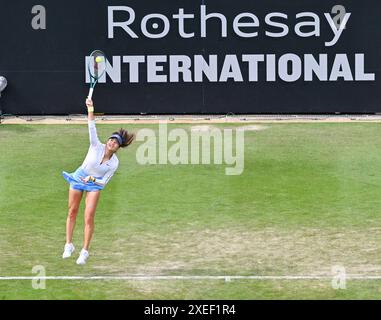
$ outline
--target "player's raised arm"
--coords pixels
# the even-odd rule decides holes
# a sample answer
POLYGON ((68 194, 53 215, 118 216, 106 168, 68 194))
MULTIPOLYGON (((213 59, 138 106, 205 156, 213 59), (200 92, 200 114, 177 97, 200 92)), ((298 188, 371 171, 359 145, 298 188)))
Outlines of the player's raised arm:
POLYGON ((91 99, 87 98, 86 100, 86 104, 88 113, 88 119, 89 137, 91 146, 96 146, 100 144, 101 144, 97 135, 96 127, 95 124, 94 107, 93 102, 91 99))

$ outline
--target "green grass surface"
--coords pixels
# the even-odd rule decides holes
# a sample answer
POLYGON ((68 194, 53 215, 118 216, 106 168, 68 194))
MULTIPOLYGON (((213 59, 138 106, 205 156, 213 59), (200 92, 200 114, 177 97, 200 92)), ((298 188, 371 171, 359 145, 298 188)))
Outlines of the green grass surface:
MULTIPOLYGON (((75 260, 81 247, 83 235, 83 204, 79 214, 74 237, 76 251, 73 258, 66 260, 61 258, 65 238, 68 186, 60 174, 64 170, 72 173, 82 162, 88 147, 87 125, 0 125, 0 276, 33 276, 32 266, 43 265, 48 276, 201 275, 330 275, 332 266, 343 265, 348 273, 370 276, 381 275, 381 174, 381 125, 376 123, 310 123, 306 124, 266 124, 266 130, 245 132, 245 166, 241 176, 225 176, 226 165, 139 165, 134 157, 140 142, 118 152, 120 167, 103 193, 96 214, 95 233, 87 266, 76 266, 75 260)), ((330 280, 235 280, 228 282, 217 280, 171 280, 149 281, 106 280, 87 281, 47 280, 45 291, 33 289, 30 280, 0 280, 0 299, 364 299, 381 299, 381 280, 347 280, 347 290, 333 290, 330 280)), ((97 124, 99 136, 103 140, 120 125, 97 124)), ((158 130, 157 125, 126 126, 136 132, 143 127, 158 130)), ((170 125, 168 129, 183 128, 190 132, 190 125, 170 125)), ((233 124, 213 125, 218 128, 234 128, 233 124)))

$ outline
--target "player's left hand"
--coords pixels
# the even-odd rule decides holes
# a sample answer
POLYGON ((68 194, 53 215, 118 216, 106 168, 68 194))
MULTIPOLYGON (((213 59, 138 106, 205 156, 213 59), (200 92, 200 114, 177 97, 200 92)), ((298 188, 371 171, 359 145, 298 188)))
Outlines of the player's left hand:
POLYGON ((83 181, 81 182, 87 183, 92 180, 92 176, 88 176, 84 178, 80 177, 80 179, 83 181))

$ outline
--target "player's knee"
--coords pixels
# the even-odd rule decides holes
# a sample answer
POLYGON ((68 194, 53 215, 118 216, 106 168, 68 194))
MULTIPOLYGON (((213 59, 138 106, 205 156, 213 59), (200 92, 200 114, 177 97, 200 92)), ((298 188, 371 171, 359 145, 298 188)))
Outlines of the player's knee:
POLYGON ((71 219, 75 219, 78 213, 79 209, 79 207, 77 206, 69 206, 68 217, 71 219))
POLYGON ((93 226, 94 224, 94 218, 85 218, 85 224, 88 226, 93 226))
POLYGON ((93 226, 94 224, 94 217, 90 216, 89 217, 85 217, 85 224, 88 226, 93 226))

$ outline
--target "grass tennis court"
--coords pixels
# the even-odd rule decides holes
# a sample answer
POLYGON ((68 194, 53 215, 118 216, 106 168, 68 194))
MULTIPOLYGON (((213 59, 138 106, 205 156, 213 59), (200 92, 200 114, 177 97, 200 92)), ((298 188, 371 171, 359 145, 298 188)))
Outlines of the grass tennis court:
MULTIPOLYGON (((87 125, 0 125, 0 276, 33 276, 32 267, 39 264, 46 268, 46 276, 126 276, 130 275, 233 276, 330 276, 332 265, 344 266, 348 275, 381 276, 381 146, 380 123, 357 123, 266 123, 264 130, 245 132, 245 166, 242 176, 224 175, 225 165, 139 165, 134 156, 140 142, 118 152, 120 168, 102 193, 95 220, 95 233, 87 266, 76 266, 75 260, 80 250, 83 237, 83 205, 78 217, 74 239, 76 251, 71 259, 65 260, 61 258, 65 237, 68 186, 60 174, 64 170, 72 172, 81 164, 88 149, 87 125)), ((154 280, 47 280, 45 290, 33 290, 30 280, 0 280, 0 299, 364 299, 381 299, 381 280, 347 280, 346 290, 333 290, 330 280, 214 280, 154 280)), ((121 125, 97 124, 99 138, 103 140, 121 125)), ((136 132, 142 128, 158 129, 157 125, 123 125, 136 132)), ((235 128, 239 124, 215 124, 217 128, 235 128)), ((173 124, 168 127, 191 129, 189 124, 173 124)))

